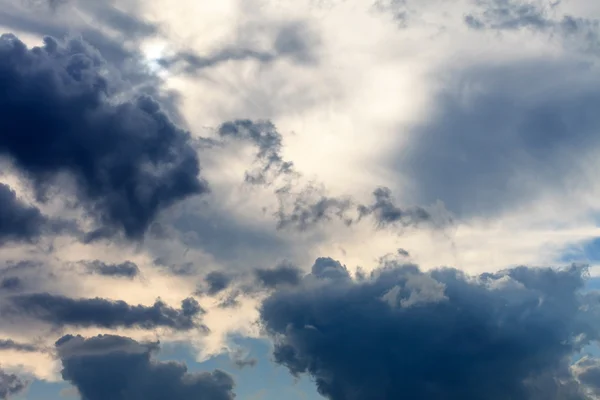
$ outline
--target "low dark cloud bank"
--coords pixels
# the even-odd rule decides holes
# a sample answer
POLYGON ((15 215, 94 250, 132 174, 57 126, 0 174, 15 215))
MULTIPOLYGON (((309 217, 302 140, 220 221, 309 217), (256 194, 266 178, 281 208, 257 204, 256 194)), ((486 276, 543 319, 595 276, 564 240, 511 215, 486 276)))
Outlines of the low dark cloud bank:
MULTIPOLYGON (((199 178, 199 164, 196 152, 190 143, 190 134, 175 126, 152 98, 143 96, 130 100, 119 100, 104 73, 105 62, 99 53, 81 40, 72 39, 63 43, 51 38, 45 38, 43 46, 29 49, 14 35, 2 35, 0 39, 0 86, 4 87, 0 95, 0 154, 8 157, 19 171, 31 180, 41 201, 52 194, 53 185, 61 174, 66 173, 72 180, 78 201, 95 220, 99 229, 88 238, 99 238, 121 231, 129 238, 140 238, 160 211, 173 204, 190 196, 203 193, 208 190, 205 182, 199 178)), ((28 219, 38 218, 29 210, 28 219)))
POLYGON ((320 393, 331 400, 443 399, 532 400, 593 399, 588 393, 599 385, 597 362, 592 360, 573 365, 571 360, 584 346, 599 339, 598 295, 583 291, 587 272, 585 268, 575 266, 563 270, 521 267, 499 273, 468 276, 457 270, 449 268, 423 272, 413 265, 389 264, 368 276, 352 279, 343 264, 328 258, 320 258, 315 264, 312 271, 297 288, 277 291, 264 301, 260 310, 261 320, 266 330, 275 340, 274 360, 295 375, 308 374, 314 379, 320 393))
POLYGON ((77 388, 82 400, 161 400, 165 399, 182 400, 232 400, 236 397, 233 391, 235 384, 231 376, 220 370, 209 372, 189 372, 186 365, 178 362, 160 362, 153 358, 158 349, 158 343, 139 343, 127 337, 104 335, 89 338, 67 335, 56 341, 56 348, 63 367, 61 372, 63 379, 77 388))
POLYGON ((158 300, 152 306, 136 305, 131 305, 123 301, 113 301, 101 298, 87 299, 74 299, 62 296, 45 293, 11 296, 10 305, 6 306, 4 312, 10 315, 18 315, 38 319, 59 327, 66 326, 73 326, 86 327, 95 326, 112 329, 120 327, 136 327, 144 329, 153 329, 159 327, 167 327, 172 329, 185 331, 196 328, 203 330, 208 330, 205 326, 201 324, 195 319, 205 313, 195 299, 189 298, 182 301, 181 309, 175 309, 158 300))

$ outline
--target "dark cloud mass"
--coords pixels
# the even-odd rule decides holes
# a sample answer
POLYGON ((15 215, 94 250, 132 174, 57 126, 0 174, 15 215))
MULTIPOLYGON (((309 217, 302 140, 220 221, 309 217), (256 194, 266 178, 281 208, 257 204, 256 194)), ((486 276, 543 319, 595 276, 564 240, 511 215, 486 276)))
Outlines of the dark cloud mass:
POLYGON ((2 35, 0 39, 0 84, 3 88, 0 97, 0 155, 8 156, 17 168, 33 182, 42 200, 58 176, 65 172, 72 178, 79 202, 97 222, 103 237, 121 229, 130 238, 140 237, 161 210, 184 198, 207 191, 207 184, 198 178, 199 165, 196 153, 189 141, 189 134, 175 126, 150 97, 142 96, 130 101, 119 100, 103 72, 104 61, 99 53, 80 40, 72 39, 62 43, 47 37, 43 46, 30 49, 13 35, 2 35))
POLYGON ((132 279, 139 275, 140 272, 138 266, 134 263, 130 261, 126 261, 120 264, 107 264, 98 260, 94 260, 96 261, 84 262, 84 263, 89 273, 96 274, 109 277, 120 277, 132 279))
POLYGON ((0 183, 0 245, 10 241, 32 241, 40 236, 44 227, 48 221, 42 214, 38 208, 25 204, 18 199, 15 192, 7 185, 0 183))
POLYGON ((209 372, 189 372, 185 364, 174 362, 161 362, 154 359, 154 355, 158 348, 157 343, 139 343, 130 338, 108 335, 102 335, 90 338, 68 335, 58 340, 56 344, 57 351, 63 367, 61 373, 64 380, 69 382, 77 388, 82 400, 161 400, 165 399, 180 400, 234 400, 233 389, 235 385, 231 376, 220 370, 209 372))
POLYGON ((12 296, 10 307, 6 307, 5 312, 14 315, 23 315, 50 323, 57 326, 63 326, 67 325, 84 327, 97 326, 106 328, 129 327, 136 327, 146 329, 153 329, 159 327, 166 327, 177 330, 189 330, 195 328, 206 330, 205 326, 199 324, 195 319, 205 312, 194 299, 190 298, 183 300, 181 310, 173 309, 158 299, 152 306, 130 305, 123 301, 113 301, 101 298, 87 299, 74 299, 62 296, 45 293, 12 296))
MULTIPOLYGON (((577 382, 577 373, 571 366, 571 357, 588 344, 599 339, 599 326, 596 319, 599 302, 581 293, 587 275, 585 268, 575 266, 563 270, 521 267, 499 273, 468 276, 455 269, 440 269, 423 273, 414 265, 389 265, 358 281, 350 279, 345 267, 335 260, 322 258, 315 263, 312 274, 294 289, 276 292, 264 301, 260 310, 261 322, 275 340, 274 360, 296 375, 306 373, 313 377, 320 393, 333 400, 443 399, 516 400, 589 400, 590 383, 584 379, 577 382)), ((578 377, 584 377, 585 370, 582 365, 578 377)), ((591 377, 595 366, 586 367, 591 377)))
POLYGON ((283 285, 295 286, 301 281, 302 272, 298 267, 288 264, 281 264, 271 269, 256 269, 255 271, 256 280, 262 285, 268 288, 274 288, 283 285))
POLYGON ((16 375, 7 373, 0 368, 0 399, 8 399, 15 395, 20 393, 26 388, 27 384, 16 375))

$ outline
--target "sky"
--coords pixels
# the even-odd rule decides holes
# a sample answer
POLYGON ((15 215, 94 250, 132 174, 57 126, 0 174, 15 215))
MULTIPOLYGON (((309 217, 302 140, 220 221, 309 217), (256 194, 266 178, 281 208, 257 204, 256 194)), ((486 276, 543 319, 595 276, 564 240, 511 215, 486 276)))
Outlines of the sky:
POLYGON ((600 400, 600 228, 600 2, 588 0, 99 0, 0 0, 0 400, 233 400, 375 400, 408 399, 471 400, 600 400))

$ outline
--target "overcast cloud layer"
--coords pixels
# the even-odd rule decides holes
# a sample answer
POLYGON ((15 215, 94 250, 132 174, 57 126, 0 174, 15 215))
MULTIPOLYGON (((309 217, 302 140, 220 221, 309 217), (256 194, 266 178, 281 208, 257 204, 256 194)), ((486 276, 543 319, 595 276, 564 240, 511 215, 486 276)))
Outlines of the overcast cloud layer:
POLYGON ((600 86, 600 5, 588 0, 378 0, 169 2, 165 0, 0 0, 0 399, 56 400, 65 395, 84 400, 186 399, 337 400, 441 399, 600 400, 599 250, 600 86))

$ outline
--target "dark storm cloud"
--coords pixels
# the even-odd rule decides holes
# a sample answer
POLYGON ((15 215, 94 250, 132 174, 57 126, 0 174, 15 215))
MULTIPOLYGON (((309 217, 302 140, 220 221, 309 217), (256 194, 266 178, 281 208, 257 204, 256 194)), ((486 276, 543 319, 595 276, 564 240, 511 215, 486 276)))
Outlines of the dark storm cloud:
POLYGON ((100 226, 101 238, 121 229, 128 238, 137 238, 143 235, 148 226, 161 210, 189 196, 206 192, 207 184, 198 178, 199 166, 197 154, 189 142, 189 134, 173 124, 155 101, 146 95, 130 101, 119 101, 111 96, 108 82, 102 74, 104 62, 99 53, 83 42, 75 39, 62 43, 50 38, 45 39, 44 46, 29 49, 13 35, 2 35, 0 39, 0 84, 4 88, 0 95, 0 128, 4 134, 0 137, 0 154, 9 157, 18 169, 31 179, 42 199, 58 175, 66 171, 74 181, 78 200, 100 226))
POLYGON ((171 361, 163 362, 154 359, 154 354, 159 350, 156 343, 144 344, 125 337, 104 335, 89 338, 67 335, 56 342, 57 352, 63 367, 61 374, 63 378, 77 388, 82 400, 161 400, 165 399, 180 400, 232 400, 236 397, 233 392, 235 384, 231 376, 220 370, 209 372, 189 372, 185 364, 171 361))
POLYGON ((88 272, 92 274, 96 274, 109 277, 122 277, 132 279, 139 275, 140 272, 138 266, 134 263, 130 261, 126 261, 120 264, 107 264, 103 262, 98 260, 93 260, 95 261, 83 262, 88 272))
POLYGON ((276 342, 273 359, 294 374, 309 374, 315 381, 320 393, 332 400, 387 399, 438 399, 591 400, 584 392, 586 385, 579 384, 570 369, 571 357, 590 342, 599 339, 598 301, 589 299, 581 294, 587 274, 585 268, 575 267, 561 270, 521 267, 499 273, 468 276, 455 269, 438 269, 426 273, 411 265, 389 265, 358 281, 352 280, 339 262, 322 258, 317 269, 295 289, 276 292, 264 301, 260 309, 261 320, 276 342))
POLYGON ((8 399, 24 391, 27 386, 27 384, 16 375, 7 373, 0 368, 0 399, 8 399))
POLYGON ((559 63, 554 60, 539 59, 496 65, 479 65, 451 75, 453 83, 438 94, 430 117, 412 130, 410 138, 398 157, 398 152, 390 163, 409 178, 406 188, 415 204, 430 204, 440 199, 450 211, 460 216, 470 216, 481 213, 489 215, 506 210, 518 202, 535 200, 543 183, 546 187, 565 188, 571 178, 577 176, 583 155, 587 156, 600 145, 600 137, 596 134, 600 126, 600 114, 595 111, 600 105, 600 86, 594 66, 572 62, 559 63))
POLYGON ((180 309, 173 309, 158 299, 152 306, 136 305, 131 305, 123 301, 114 301, 100 298, 88 299, 74 299, 62 296, 45 293, 12 296, 10 300, 10 305, 5 307, 5 314, 16 316, 25 316, 41 320, 57 326, 74 326, 87 327, 96 326, 106 328, 131 327, 138 327, 144 329, 153 329, 159 327, 166 327, 178 330, 187 330, 199 328, 204 330, 208 329, 197 322, 196 318, 202 315, 204 311, 194 299, 190 298, 184 300, 180 309))
POLYGON ((39 351, 39 348, 33 345, 24 343, 20 343, 16 342, 11 339, 0 339, 0 350, 11 350, 21 352, 35 352, 39 351))
POLYGON ((257 281, 262 285, 268 288, 275 288, 282 285, 296 286, 299 283, 302 275, 302 270, 295 266, 290 264, 281 264, 271 269, 263 269, 259 268, 254 271, 257 281))
POLYGON ((58 232, 68 227, 68 223, 57 221, 53 221, 44 216, 38 208, 34 206, 26 204, 17 198, 16 192, 7 185, 0 182, 0 245, 13 241, 18 242, 33 242, 46 232, 58 232))

